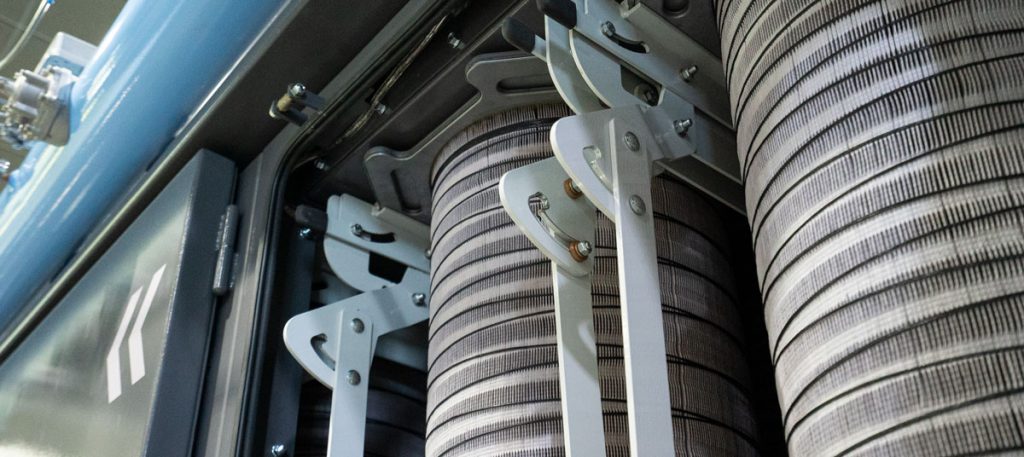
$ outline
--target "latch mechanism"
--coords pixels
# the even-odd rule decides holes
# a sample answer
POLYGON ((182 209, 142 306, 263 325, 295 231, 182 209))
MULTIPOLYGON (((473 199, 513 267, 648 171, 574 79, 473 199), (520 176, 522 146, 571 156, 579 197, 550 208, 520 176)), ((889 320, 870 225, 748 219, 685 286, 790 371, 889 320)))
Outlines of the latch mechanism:
POLYGON ((428 226, 394 211, 374 206, 347 195, 330 197, 328 204, 328 223, 323 242, 327 261, 338 278, 362 293, 295 316, 288 321, 284 329, 284 340, 287 348, 303 368, 319 381, 333 390, 328 451, 329 456, 363 455, 370 367, 380 336, 424 321, 428 318, 429 262, 425 254, 429 243, 428 226), (382 262, 389 264, 389 273, 382 276, 374 268, 382 262))

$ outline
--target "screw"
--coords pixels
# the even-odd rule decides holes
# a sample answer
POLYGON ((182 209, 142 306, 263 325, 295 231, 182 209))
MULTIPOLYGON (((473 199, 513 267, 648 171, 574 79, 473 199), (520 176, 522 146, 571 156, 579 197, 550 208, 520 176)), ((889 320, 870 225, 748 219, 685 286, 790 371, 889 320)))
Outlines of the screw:
POLYGON ((636 215, 641 215, 645 213, 646 207, 644 201, 640 197, 636 195, 632 195, 629 199, 628 203, 631 209, 636 215))
POLYGON ((588 241, 578 241, 571 244, 570 243, 569 250, 574 260, 581 262, 585 261, 593 251, 593 245, 588 241))
POLYGON ((350 324, 350 325, 352 329, 355 333, 359 334, 363 332, 365 327, 363 322, 362 320, 357 318, 358 319, 353 319, 350 324))
POLYGON ((657 95, 653 88, 648 87, 643 90, 643 96, 646 103, 653 105, 657 100, 657 95))
POLYGON ((693 77, 694 77, 698 70, 698 66, 690 66, 680 72, 680 76, 683 81, 687 82, 691 81, 693 77))
POLYGON ((314 162, 314 166, 319 170, 324 171, 328 169, 329 168, 327 164, 324 160, 320 159, 318 159, 314 162))
POLYGON ((624 136, 623 140, 628 149, 635 152, 640 150, 640 144, 639 140, 636 135, 632 132, 627 132, 624 136))
POLYGON ((270 452, 273 457, 284 457, 286 454, 286 450, 284 444, 275 444, 271 446, 270 452))
POLYGON ((360 224, 352 224, 350 228, 353 235, 357 236, 361 236, 364 234, 364 230, 361 226, 360 224))
POLYGON ((414 305, 419 306, 424 306, 427 304, 426 295, 423 293, 413 293, 411 297, 414 305))
POLYGON ((454 32, 450 32, 447 37, 447 41, 450 46, 455 49, 461 49, 464 47, 464 43, 454 32))
POLYGON ((686 119, 682 120, 676 120, 673 122, 673 126, 676 133, 680 136, 686 136, 689 130, 693 123, 691 119, 686 119))
POLYGON ((358 385, 361 381, 361 377, 358 371, 354 370, 349 370, 346 377, 348 383, 354 386, 358 385))
POLYGON ((601 24, 601 30, 602 34, 609 38, 613 38, 616 33, 616 29, 612 23, 606 21, 601 24))
POLYGON ((389 107, 383 103, 377 103, 374 107, 374 111, 380 115, 383 115, 388 113, 389 109, 389 107))
POLYGON ((313 238, 313 234, 312 229, 307 227, 303 227, 302 229, 301 227, 298 233, 300 237, 304 239, 309 240, 313 238))
POLYGON ((288 94, 294 98, 304 98, 306 94, 307 90, 303 84, 299 83, 295 83, 290 85, 288 89, 288 94))
POLYGON ((577 199, 583 195, 583 193, 581 189, 576 182, 571 179, 566 179, 563 183, 563 187, 567 195, 573 200, 577 199))

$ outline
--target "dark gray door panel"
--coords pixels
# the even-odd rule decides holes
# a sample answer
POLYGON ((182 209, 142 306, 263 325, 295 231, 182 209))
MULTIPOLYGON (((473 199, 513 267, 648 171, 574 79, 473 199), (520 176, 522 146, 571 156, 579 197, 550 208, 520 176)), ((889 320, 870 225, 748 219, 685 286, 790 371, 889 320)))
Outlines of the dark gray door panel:
POLYGON ((0 367, 0 455, 77 456, 183 456, 189 454, 205 363, 215 299, 211 291, 220 219, 229 202, 236 170, 232 161, 203 150, 186 166, 0 367))

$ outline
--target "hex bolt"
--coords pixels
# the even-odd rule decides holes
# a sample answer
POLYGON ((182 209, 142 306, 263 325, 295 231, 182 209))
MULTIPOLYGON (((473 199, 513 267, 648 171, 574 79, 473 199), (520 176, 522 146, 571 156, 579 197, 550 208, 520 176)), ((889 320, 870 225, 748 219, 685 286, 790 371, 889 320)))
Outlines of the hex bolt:
POLYGON ((447 37, 447 43, 454 49, 461 49, 464 47, 464 43, 454 32, 450 32, 447 37))
POLYGON ((644 202, 638 195, 633 195, 629 198, 628 202, 631 209, 636 215, 642 215, 646 210, 646 206, 644 202))
POLYGON ((282 457, 286 456, 286 447, 282 444, 275 444, 271 446, 270 452, 271 456, 276 457, 282 457))
POLYGON ((591 242, 584 240, 580 241, 577 241, 569 245, 569 251, 574 260, 578 262, 582 262, 586 260, 593 251, 593 246, 591 242))
POLYGON ((623 140, 628 149, 632 151, 636 152, 640 150, 640 143, 638 137, 632 132, 627 132, 624 136, 623 140))
POLYGON ((563 183, 563 187, 567 195, 574 200, 584 195, 582 191, 578 184, 570 178, 567 178, 563 183))
POLYGON ((353 386, 359 385, 361 381, 361 376, 358 371, 354 370, 349 370, 346 377, 348 383, 353 386))
POLYGON ((388 113, 389 111, 389 107, 383 103, 377 102, 374 107, 374 111, 379 115, 383 115, 388 113))
POLYGON ((300 99, 305 97, 307 90, 303 84, 299 83, 295 83, 290 85, 288 89, 288 94, 294 98, 300 99))
POLYGON ((328 169, 329 168, 327 164, 324 160, 320 159, 317 159, 314 163, 315 168, 319 170, 324 171, 328 169))
POLYGON ((613 38, 615 36, 616 32, 615 26, 610 22, 605 21, 601 25, 601 30, 602 34, 609 38, 613 38))
POLYGON ((365 233, 364 230, 360 224, 352 224, 350 228, 353 235, 360 237, 365 233))
POLYGON ((424 306, 427 304, 426 295, 423 293, 413 293, 411 297, 413 304, 417 306, 424 306))
POLYGON ((681 120, 676 120, 673 122, 673 126, 676 133, 680 136, 686 136, 689 130, 693 123, 692 119, 685 119, 681 120))
POLYGON ((364 331, 365 325, 361 319, 356 318, 351 321, 350 326, 355 333, 360 334, 364 331))
POLYGON ((312 229, 307 227, 304 227, 299 229, 298 235, 303 239, 309 240, 313 238, 313 234, 312 229))
POLYGON ((687 68, 681 71, 680 74, 681 79, 686 82, 690 82, 698 71, 698 67, 694 65, 687 68))

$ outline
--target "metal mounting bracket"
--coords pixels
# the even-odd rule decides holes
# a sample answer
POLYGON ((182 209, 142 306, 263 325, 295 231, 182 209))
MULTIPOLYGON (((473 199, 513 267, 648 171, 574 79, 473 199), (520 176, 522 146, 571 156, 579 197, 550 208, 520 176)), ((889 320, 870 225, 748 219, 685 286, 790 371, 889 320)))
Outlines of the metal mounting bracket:
POLYGON ((411 149, 407 151, 398 151, 382 146, 371 148, 364 157, 364 164, 375 195, 382 205, 389 208, 418 208, 420 212, 430 211, 430 167, 443 146, 459 132, 483 117, 514 107, 559 102, 559 96, 548 80, 548 71, 543 61, 535 57, 517 52, 482 55, 468 64, 466 70, 466 79, 480 93, 467 103, 444 124, 439 126, 411 149), (504 81, 516 81, 520 84, 534 82, 524 87, 513 89, 505 87, 504 81))
POLYGON ((333 390, 328 447, 328 456, 363 455, 370 366, 380 337, 428 319, 429 262, 425 254, 428 244, 428 229, 425 225, 394 211, 377 207, 346 195, 331 197, 328 203, 328 226, 324 240, 325 254, 332 269, 340 279, 363 293, 292 317, 283 328, 285 345, 301 366, 316 379, 333 390), (371 256, 380 256, 406 268, 399 278, 389 279, 374 275, 370 270, 371 256))

